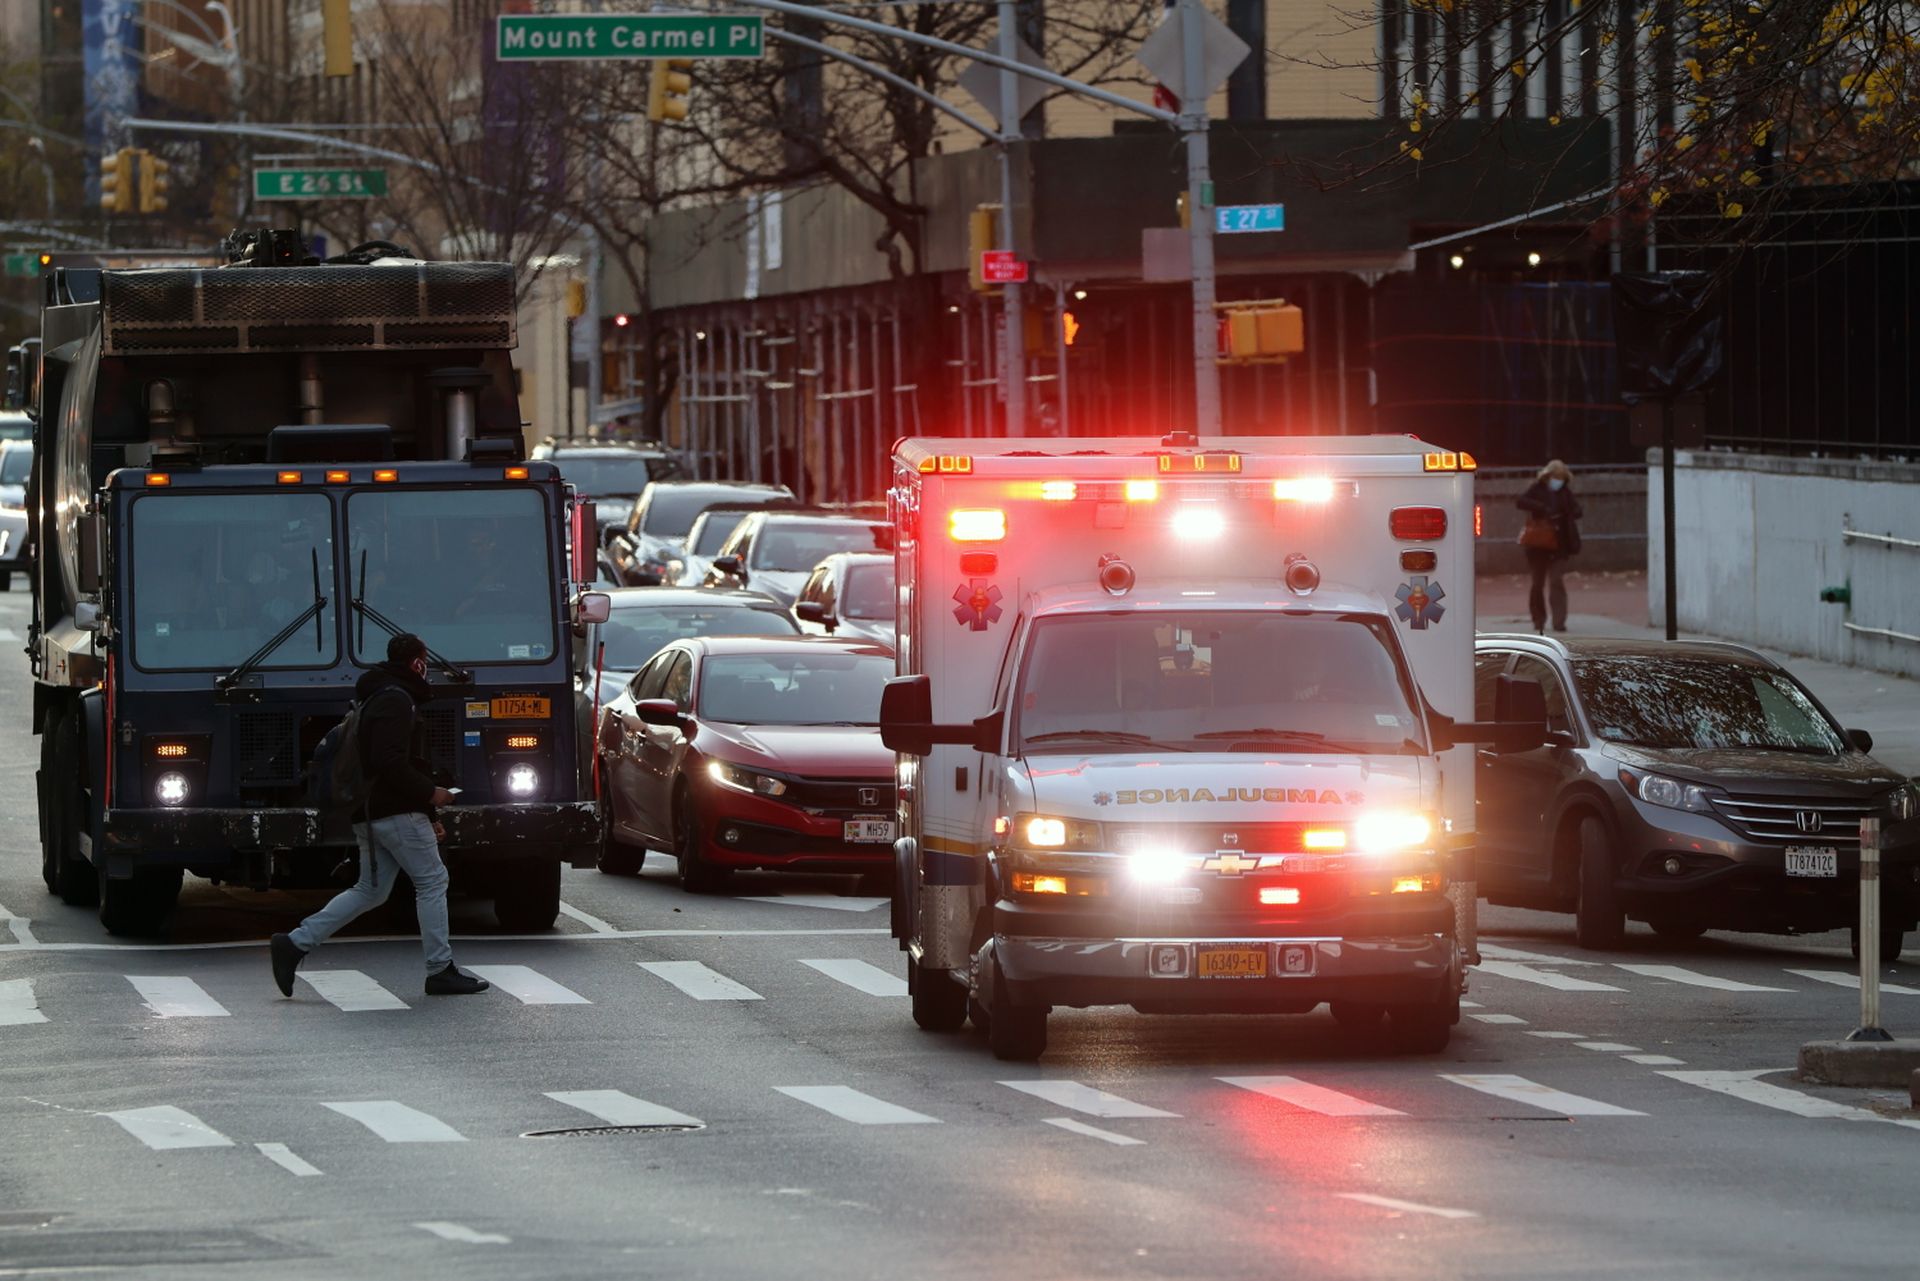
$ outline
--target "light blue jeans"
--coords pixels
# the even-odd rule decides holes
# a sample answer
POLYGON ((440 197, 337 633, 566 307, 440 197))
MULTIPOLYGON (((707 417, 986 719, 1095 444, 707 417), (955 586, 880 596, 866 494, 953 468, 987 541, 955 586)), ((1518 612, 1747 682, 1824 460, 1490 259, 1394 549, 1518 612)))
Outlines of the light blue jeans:
POLYGON ((452 962, 447 903, 449 877, 429 819, 422 813, 408 813, 352 825, 360 853, 360 876, 356 884, 340 893, 290 934, 291 942, 308 952, 366 912, 384 903, 391 893, 397 871, 404 871, 413 883, 426 970, 432 975, 452 962))

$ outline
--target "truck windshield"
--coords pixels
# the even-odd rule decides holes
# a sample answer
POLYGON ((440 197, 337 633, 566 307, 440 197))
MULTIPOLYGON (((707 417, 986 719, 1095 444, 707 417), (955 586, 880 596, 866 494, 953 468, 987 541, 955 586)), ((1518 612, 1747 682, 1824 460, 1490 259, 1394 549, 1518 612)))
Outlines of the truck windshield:
POLYGON ((1023 753, 1122 754, 1154 751, 1395 753, 1424 751, 1424 735, 1408 675, 1400 661, 1386 619, 1366 616, 1185 612, 1054 617, 1037 622, 1016 700, 1017 732, 1023 753))
POLYGON ((314 562, 318 561, 320 592, 329 601, 320 616, 318 634, 303 628, 257 665, 263 669, 329 667, 337 658, 336 601, 331 502, 321 493, 173 493, 140 495, 131 505, 129 618, 134 665, 149 671, 228 670, 243 662, 314 602, 314 562))
MULTIPOLYGON (((455 663, 545 661, 555 653, 555 605, 545 497, 537 488, 362 491, 350 496, 347 509, 350 593, 455 663)), ((352 654, 357 663, 370 664, 383 659, 388 636, 359 616, 352 626, 352 654)))

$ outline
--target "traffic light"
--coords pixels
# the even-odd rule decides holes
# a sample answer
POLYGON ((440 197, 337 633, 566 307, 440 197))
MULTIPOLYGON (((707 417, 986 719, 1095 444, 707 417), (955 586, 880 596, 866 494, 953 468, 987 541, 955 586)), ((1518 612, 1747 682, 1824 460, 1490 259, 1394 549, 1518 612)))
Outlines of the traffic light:
POLYGON ((351 77, 354 71, 351 0, 322 0, 321 10, 322 14, 324 61, 324 74, 329 77, 351 77))
POLYGON ((673 58, 653 61, 650 76, 647 116, 650 121, 658 122, 681 121, 687 117, 690 105, 692 59, 673 58))
POLYGON ((1190 229, 1189 192, 1182 191, 1177 195, 1176 206, 1179 227, 1184 230, 1190 229))
POLYGON ((138 153, 138 166, 139 211, 143 214, 161 213, 167 209, 170 164, 147 151, 143 150, 138 153))
POLYGON ((123 148, 101 159, 100 196, 100 209, 110 214, 131 212, 134 206, 135 195, 134 174, 137 153, 130 148, 123 148))
POLYGON ((1217 304, 1219 311, 1219 363, 1282 363, 1286 357, 1304 352, 1304 317, 1300 308, 1281 299, 1217 304))
POLYGON ((997 204, 981 204, 968 215, 968 267, 970 287, 977 292, 998 294, 998 289, 984 280, 982 272, 982 255, 998 247, 998 218, 1001 207, 997 204))

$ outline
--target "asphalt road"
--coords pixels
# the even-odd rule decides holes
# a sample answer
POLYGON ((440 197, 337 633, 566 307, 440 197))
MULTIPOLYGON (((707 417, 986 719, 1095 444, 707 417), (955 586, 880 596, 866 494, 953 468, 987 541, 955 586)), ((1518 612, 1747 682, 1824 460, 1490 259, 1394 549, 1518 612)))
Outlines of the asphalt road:
MULTIPOLYGON (((1844 1033, 1857 1021, 1843 934, 1792 940, 1717 935, 1680 950, 1637 932, 1621 954, 1583 954, 1565 917, 1486 910, 1486 965, 1472 975, 1467 1018, 1445 1054, 1400 1058, 1326 1016, 1176 1019, 1105 1010, 1056 1014, 1052 1050, 1038 1066, 996 1064, 977 1037, 916 1031, 882 907, 837 879, 750 878, 728 899, 685 896, 657 858, 638 881, 569 871, 562 929, 542 938, 501 936, 483 907, 456 905, 457 958, 497 982, 479 998, 425 998, 417 941, 365 932, 310 957, 292 1002, 273 990, 263 941, 324 897, 227 891, 190 881, 172 944, 132 946, 106 939, 91 912, 61 906, 39 883, 26 674, 13 657, 25 599, 0 595, 0 1128, 0 1276, 92 1274, 164 1277, 1181 1278, 1809 1277, 1867 1268, 1911 1276, 1920 1260, 1911 1211, 1920 1122, 1897 1097, 1800 1087, 1785 1073, 1801 1040, 1844 1033)), ((1889 968, 1888 1022, 1898 1030, 1920 1024, 1920 965, 1889 968)))

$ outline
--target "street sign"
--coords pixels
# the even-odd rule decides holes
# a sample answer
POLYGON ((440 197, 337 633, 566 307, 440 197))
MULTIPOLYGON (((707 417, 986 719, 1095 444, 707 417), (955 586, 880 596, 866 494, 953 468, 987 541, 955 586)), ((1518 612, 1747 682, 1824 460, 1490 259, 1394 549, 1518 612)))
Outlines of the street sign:
MULTIPOLYGON (((958 85, 969 94, 1005 128, 1006 122, 998 120, 1000 112, 1000 69, 978 61, 970 62, 956 77, 958 85)), ((1032 77, 1017 76, 1018 107, 1023 118, 1047 96, 1051 89, 1032 77)), ((1047 70, 1045 57, 1024 40, 1017 40, 1017 61, 1040 70, 1047 70)))
POLYGON ((1216 234, 1225 234, 1284 231, 1284 204, 1271 204, 1215 207, 1216 234))
POLYGON ((981 277, 984 282, 992 284, 1023 283, 1029 279, 1029 264, 1016 258, 1014 251, 998 250, 981 252, 981 277))
POLYGON ((1160 84, 1171 87, 1184 103, 1201 104, 1224 84, 1232 72, 1251 52, 1250 46, 1210 12, 1203 11, 1199 16, 1201 31, 1200 83, 1196 88, 1185 83, 1180 15, 1176 7, 1168 7, 1160 23, 1142 44, 1136 55, 1137 60, 1149 70, 1160 84))
POLYGON ((37 277, 41 271, 40 254, 35 253, 7 253, 4 257, 4 274, 8 277, 37 277))
POLYGON ((560 60, 648 60, 672 57, 715 58, 760 58, 764 47, 764 20, 761 15, 676 13, 668 14, 595 13, 591 14, 500 14, 496 20, 496 59, 500 61, 560 60))
POLYGON ((386 171, 379 169, 257 169, 253 172, 255 200, 284 200, 349 199, 383 197, 389 193, 386 171))

